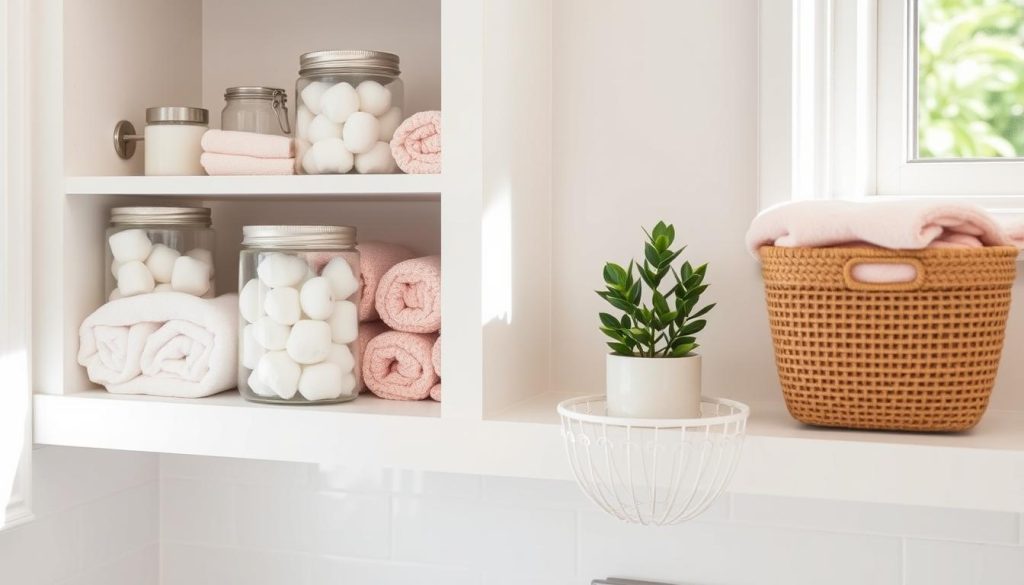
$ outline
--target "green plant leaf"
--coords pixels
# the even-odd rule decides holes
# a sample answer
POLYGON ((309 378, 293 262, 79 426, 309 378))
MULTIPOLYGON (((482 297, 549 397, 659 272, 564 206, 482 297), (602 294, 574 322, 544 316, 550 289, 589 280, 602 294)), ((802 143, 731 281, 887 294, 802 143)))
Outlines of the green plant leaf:
POLYGON ((616 354, 621 355, 632 355, 632 352, 629 347, 622 343, 614 342, 608 342, 607 346, 613 350, 616 354))
POLYGON ((599 317, 602 324, 606 327, 614 329, 620 328, 620 324, 618 320, 610 314, 601 312, 603 313, 599 313, 599 317))
POLYGON ((614 307, 622 311, 631 312, 635 310, 635 306, 628 302, 622 299, 615 297, 610 296, 606 296, 605 300, 614 307))
POLYGON ((685 324, 680 328, 679 333, 682 335, 690 335, 702 331, 706 325, 706 320, 698 320, 690 321, 685 324))
POLYGON ((644 245, 644 252, 645 260, 651 265, 656 267, 660 265, 660 255, 658 251, 649 243, 644 245))
POLYGON ((670 347, 674 348, 686 344, 694 344, 695 338, 691 336, 686 337, 678 337, 674 339, 670 342, 670 347))
POLYGON ((684 296, 684 298, 688 300, 698 298, 708 287, 707 283, 688 290, 684 296))
POLYGON ((619 330, 606 327, 599 327, 600 330, 608 336, 620 342, 625 340, 625 337, 619 330))
POLYGON ((684 282, 692 276, 693 272, 692 268, 689 261, 685 261, 680 269, 680 276, 682 281, 684 282))
POLYGON ((637 280, 632 286, 629 292, 629 299, 632 305, 636 306, 640 303, 642 295, 642 289, 641 282, 637 280))
POLYGON ((671 310, 664 296, 656 290, 652 294, 652 303, 656 311, 661 314, 665 314, 670 312, 671 310))
POLYGON ((684 344, 674 348, 670 350, 670 355, 673 357, 680 357, 684 356, 692 351, 697 346, 694 344, 684 344))
POLYGON ((689 316, 691 318, 697 318, 702 316, 706 314, 716 306, 716 303, 712 303, 702 308, 695 313, 689 316))

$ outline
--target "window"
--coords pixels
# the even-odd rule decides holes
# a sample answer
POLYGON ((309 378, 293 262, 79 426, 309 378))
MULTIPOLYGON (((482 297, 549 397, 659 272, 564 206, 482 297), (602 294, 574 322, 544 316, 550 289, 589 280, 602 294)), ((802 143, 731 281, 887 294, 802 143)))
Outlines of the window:
POLYGON ((935 197, 968 199, 997 212, 1024 211, 1024 0, 760 0, 760 134, 762 206, 788 200, 814 198, 935 197))

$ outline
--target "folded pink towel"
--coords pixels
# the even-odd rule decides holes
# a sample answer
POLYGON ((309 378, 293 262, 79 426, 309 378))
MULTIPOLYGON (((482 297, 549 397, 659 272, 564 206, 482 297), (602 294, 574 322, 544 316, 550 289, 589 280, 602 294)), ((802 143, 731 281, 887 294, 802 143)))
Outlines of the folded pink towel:
MULTIPOLYGON (((754 219, 746 235, 746 246, 756 258, 760 247, 768 245, 783 247, 841 247, 862 246, 895 249, 953 248, 995 246, 1009 246, 1024 247, 1024 224, 1006 229, 983 209, 973 205, 904 201, 867 203, 826 200, 797 202, 773 207, 764 211, 754 219)), ((907 282, 916 278, 916 269, 909 265, 877 263, 856 265, 851 275, 858 281, 873 283, 907 282)))
POLYGON ((441 111, 426 111, 417 113, 402 122, 395 132, 390 143, 393 156, 397 164, 402 171, 409 174, 441 174, 441 111))
MULTIPOLYGON (((441 345, 441 336, 439 335, 432 348, 431 360, 436 374, 440 377, 441 373, 441 355, 440 351, 441 345)), ((441 382, 432 387, 429 394, 432 399, 439 402, 441 401, 441 382)))
POLYGON ((294 158, 293 140, 289 137, 247 132, 217 130, 215 129, 205 132, 201 141, 201 145, 204 152, 247 156, 261 158, 283 159, 294 158))
POLYGON ((362 366, 363 379, 367 387, 376 395, 382 398, 396 400, 421 400, 429 397, 431 389, 437 384, 438 378, 431 362, 431 354, 436 335, 389 331, 372 338, 367 345, 362 366))
POLYGON ((213 176, 240 175, 291 175, 295 174, 294 165, 294 159, 286 158, 260 158, 249 156, 224 154, 205 152, 200 157, 201 164, 209 175, 213 176))
POLYGON ((394 330, 415 333, 434 333, 440 330, 441 324, 440 292, 441 284, 440 256, 429 256, 404 261, 390 268, 380 280, 375 297, 376 307, 382 321, 394 330))
POLYGON ((408 248, 402 245, 379 242, 367 242, 358 244, 358 249, 360 253, 360 276, 362 287, 362 296, 359 305, 359 321, 371 321, 379 318, 375 303, 376 293, 379 283, 386 272, 400 262, 413 258, 415 254, 408 248))

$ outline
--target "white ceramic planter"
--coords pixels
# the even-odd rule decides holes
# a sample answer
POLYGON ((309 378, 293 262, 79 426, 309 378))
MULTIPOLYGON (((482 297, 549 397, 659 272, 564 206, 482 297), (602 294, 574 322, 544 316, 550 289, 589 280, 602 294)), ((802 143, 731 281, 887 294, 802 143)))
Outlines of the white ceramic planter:
POLYGON ((606 384, 608 416, 639 418, 696 418, 700 416, 701 390, 701 356, 693 354, 677 358, 645 358, 628 356, 608 355, 606 365, 606 384))

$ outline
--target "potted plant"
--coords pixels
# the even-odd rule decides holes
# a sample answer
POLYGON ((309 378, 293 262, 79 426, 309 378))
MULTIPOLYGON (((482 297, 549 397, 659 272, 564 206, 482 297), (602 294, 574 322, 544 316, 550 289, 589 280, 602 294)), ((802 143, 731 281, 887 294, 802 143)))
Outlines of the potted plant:
POLYGON ((647 235, 642 263, 631 261, 626 268, 611 262, 605 264, 602 276, 607 288, 596 292, 622 315, 600 313, 601 331, 612 340, 607 343, 613 352, 606 357, 608 415, 635 418, 695 418, 700 416, 701 376, 701 356, 692 352, 698 347, 695 335, 706 327, 706 320, 702 319, 715 305, 710 304, 698 309, 697 304, 708 286, 704 281, 707 263, 694 268, 685 260, 677 269, 673 265, 685 248, 671 249, 675 238, 674 226, 659 222, 647 235))

